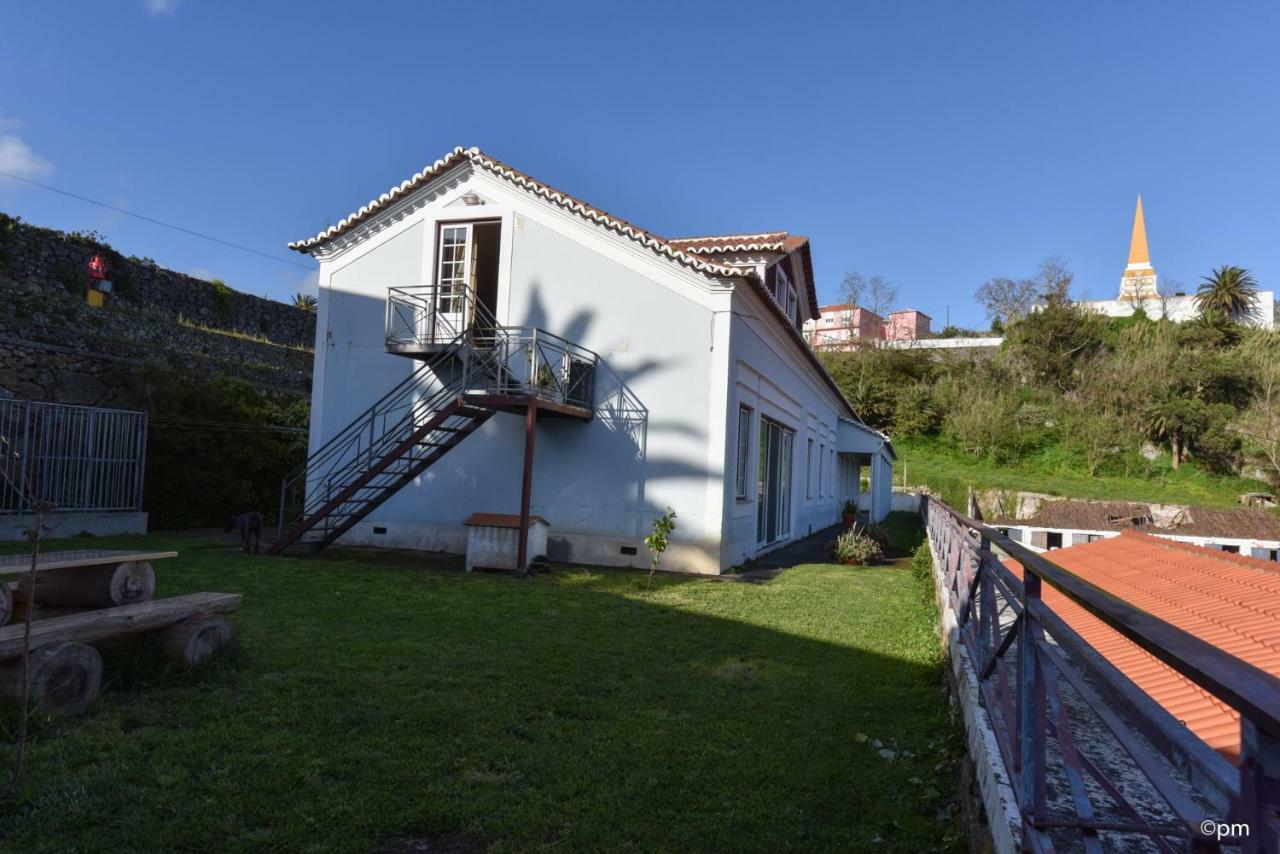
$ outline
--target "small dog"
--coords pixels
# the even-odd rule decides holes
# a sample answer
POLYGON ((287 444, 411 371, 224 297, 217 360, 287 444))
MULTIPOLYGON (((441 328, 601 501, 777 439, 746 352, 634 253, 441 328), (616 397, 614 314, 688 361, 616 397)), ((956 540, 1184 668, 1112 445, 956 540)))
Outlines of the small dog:
POLYGON ((260 540, 264 518, 260 512, 248 512, 227 517, 224 526, 224 533, 228 533, 234 530, 238 531, 241 542, 241 550, 245 553, 259 554, 260 548, 260 540))

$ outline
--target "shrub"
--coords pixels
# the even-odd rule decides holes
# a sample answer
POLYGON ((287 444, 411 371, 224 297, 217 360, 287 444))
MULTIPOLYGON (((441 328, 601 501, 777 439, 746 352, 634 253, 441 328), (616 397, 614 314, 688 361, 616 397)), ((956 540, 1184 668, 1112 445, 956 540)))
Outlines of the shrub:
POLYGON ((881 557, 882 551, 880 544, 862 529, 855 525, 842 533, 828 545, 828 551, 834 562, 846 565, 870 565, 881 557))
POLYGON ((933 564, 932 555, 929 544, 926 542, 919 545, 912 556, 911 569, 913 579, 923 600, 931 603, 934 598, 933 564))
POLYGON ((235 292, 220 279, 213 279, 210 284, 212 285, 214 301, 214 311, 219 321, 225 324, 229 324, 234 320, 236 304, 235 292))

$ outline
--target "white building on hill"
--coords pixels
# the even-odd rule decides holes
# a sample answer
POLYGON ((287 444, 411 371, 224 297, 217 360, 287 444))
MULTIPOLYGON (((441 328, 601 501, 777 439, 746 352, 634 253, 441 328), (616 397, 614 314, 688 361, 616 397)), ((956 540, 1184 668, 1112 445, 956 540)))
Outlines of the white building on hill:
MULTIPOLYGON (((1171 294, 1161 293, 1156 271, 1150 260, 1142 202, 1139 195, 1135 212, 1127 266, 1122 275, 1117 299, 1084 301, 1082 305, 1102 314, 1113 317, 1127 317, 1140 309, 1153 319, 1164 318, 1180 323, 1194 319, 1200 313, 1193 294, 1179 292, 1171 294)), ((1275 292, 1261 290, 1257 295, 1258 304, 1254 315, 1243 320, 1248 324, 1268 329, 1275 329, 1275 292)))

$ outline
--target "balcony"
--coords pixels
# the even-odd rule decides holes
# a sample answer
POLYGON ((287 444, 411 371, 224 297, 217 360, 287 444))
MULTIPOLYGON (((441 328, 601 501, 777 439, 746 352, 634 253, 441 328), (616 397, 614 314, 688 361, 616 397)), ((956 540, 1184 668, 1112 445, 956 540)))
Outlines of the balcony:
POLYGON ((537 401, 539 410, 547 414, 590 419, 594 406, 595 378, 599 357, 595 352, 537 327, 500 325, 472 289, 432 285, 389 288, 385 344, 386 352, 426 361, 453 375, 461 371, 460 382, 470 402, 487 408, 521 412, 531 399, 537 401))

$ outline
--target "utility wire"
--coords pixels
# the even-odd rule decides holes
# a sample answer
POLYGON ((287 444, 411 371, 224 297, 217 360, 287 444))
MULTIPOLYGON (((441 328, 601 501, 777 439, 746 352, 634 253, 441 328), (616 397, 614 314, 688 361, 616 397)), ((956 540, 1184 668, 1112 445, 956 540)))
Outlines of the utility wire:
POLYGON ((0 169, 0 175, 48 191, 97 206, 202 239, 277 262, 310 271, 312 267, 239 244, 166 222, 51 186, 0 169))

